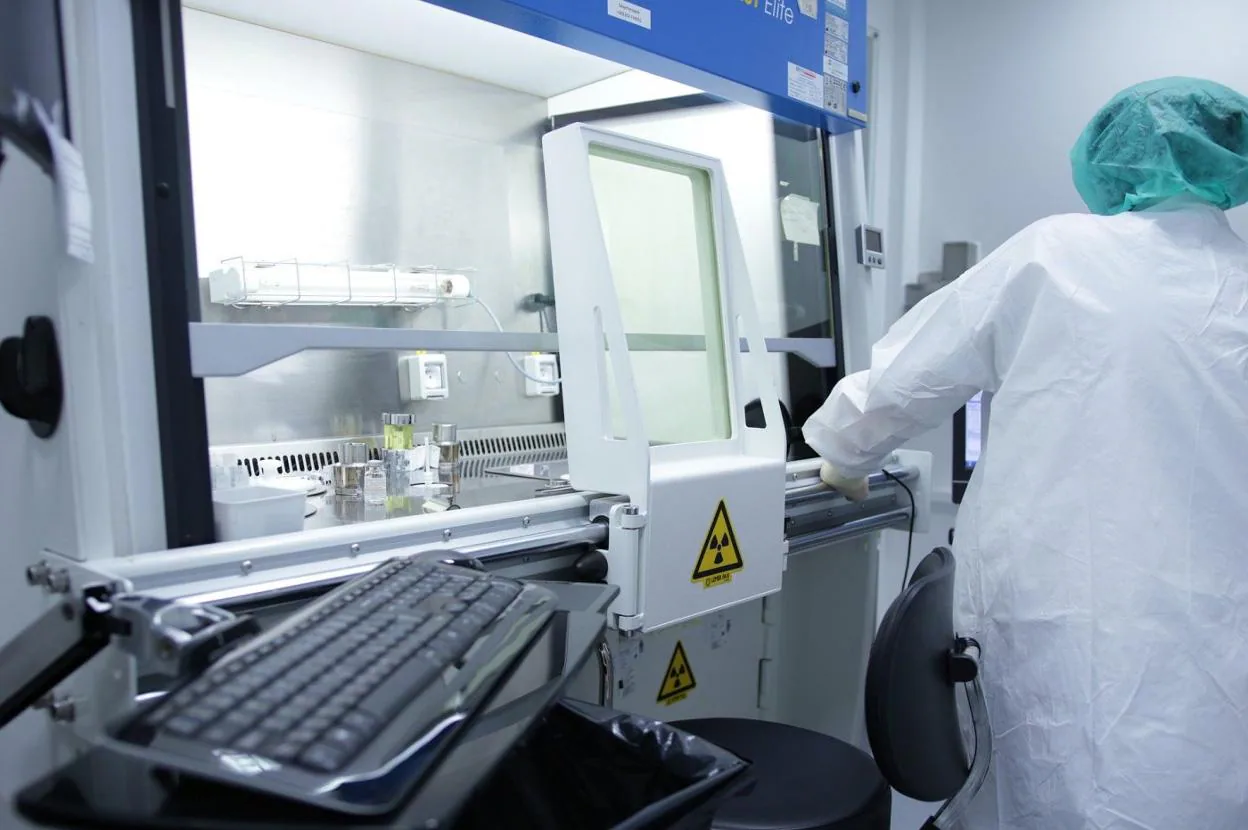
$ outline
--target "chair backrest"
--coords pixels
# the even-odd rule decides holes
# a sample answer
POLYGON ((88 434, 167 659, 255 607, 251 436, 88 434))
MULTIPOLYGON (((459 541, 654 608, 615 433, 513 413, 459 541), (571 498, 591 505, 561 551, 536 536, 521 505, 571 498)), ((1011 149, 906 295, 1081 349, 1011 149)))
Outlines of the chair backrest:
POLYGON ((953 622, 954 558, 948 548, 937 548, 920 562, 903 593, 890 605, 871 648, 866 683, 866 721, 868 736, 877 765, 892 787, 908 797, 927 802, 943 801, 954 796, 968 779, 969 763, 959 723, 955 684, 949 675, 949 656, 955 645, 953 622))

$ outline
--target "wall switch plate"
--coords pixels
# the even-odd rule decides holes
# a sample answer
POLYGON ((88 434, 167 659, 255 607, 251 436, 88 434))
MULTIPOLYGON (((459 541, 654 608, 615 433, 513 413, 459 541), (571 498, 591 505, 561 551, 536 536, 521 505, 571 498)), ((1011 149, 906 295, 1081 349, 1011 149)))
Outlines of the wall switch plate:
POLYGON ((529 354, 524 357, 523 366, 525 374, 525 396, 530 397, 552 397, 559 393, 557 357, 552 354, 529 354))
POLYGON ((404 402, 427 400, 441 400, 449 397, 449 375, 447 359, 444 354, 420 354, 406 356, 399 359, 399 373, 401 397, 404 402))

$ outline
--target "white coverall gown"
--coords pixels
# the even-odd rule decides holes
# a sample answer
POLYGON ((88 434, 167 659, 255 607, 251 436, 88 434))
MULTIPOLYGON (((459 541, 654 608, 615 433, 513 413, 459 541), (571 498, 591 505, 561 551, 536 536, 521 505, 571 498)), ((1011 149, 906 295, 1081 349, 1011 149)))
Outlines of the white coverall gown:
POLYGON ((1073 215, 1045 219, 1022 232, 948 288, 930 297, 899 321, 874 350, 871 370, 846 378, 804 428, 808 442, 846 475, 868 474, 903 441, 941 424, 980 389, 994 393, 990 430, 983 455, 957 519, 959 632, 977 635, 984 647, 984 678, 995 740, 995 794, 986 788, 979 801, 996 799, 996 821, 977 819, 974 830, 1138 830, 1245 830, 1248 826, 1248 250, 1215 207, 1189 206, 1109 217, 1073 215))

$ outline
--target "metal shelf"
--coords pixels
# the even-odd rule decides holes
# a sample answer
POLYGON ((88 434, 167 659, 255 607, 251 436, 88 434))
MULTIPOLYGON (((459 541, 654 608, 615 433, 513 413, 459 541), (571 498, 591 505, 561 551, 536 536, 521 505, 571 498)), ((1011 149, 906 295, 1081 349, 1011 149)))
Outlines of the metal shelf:
MULTIPOLYGON (((483 352, 536 352, 555 353, 559 351, 558 334, 538 333, 381 328, 321 325, 219 323, 191 323, 190 328, 192 374, 199 378, 239 376, 303 351, 318 349, 349 349, 381 351, 483 352)), ((768 352, 796 354, 819 369, 836 366, 834 341, 830 339, 800 338, 767 338, 768 352)), ((705 338, 698 336, 635 334, 628 337, 630 349, 637 351, 697 351, 705 348, 705 338)))

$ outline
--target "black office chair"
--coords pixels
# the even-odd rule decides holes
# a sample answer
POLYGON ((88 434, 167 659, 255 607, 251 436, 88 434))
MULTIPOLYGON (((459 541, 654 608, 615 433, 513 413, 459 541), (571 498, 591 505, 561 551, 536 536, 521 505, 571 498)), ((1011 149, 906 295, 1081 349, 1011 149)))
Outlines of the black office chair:
POLYGON ((889 607, 871 649, 866 682, 866 725, 874 758, 847 743, 822 734, 782 724, 746 719, 698 719, 674 724, 753 762, 757 783, 752 791, 725 804, 716 815, 712 830, 890 830, 891 788, 924 802, 946 801, 923 828, 952 828, 985 781, 991 758, 991 733, 978 675, 979 646, 974 641, 954 636, 952 615, 955 560, 948 548, 937 548, 917 566, 904 592, 889 607), (961 684, 969 684, 969 705, 975 729, 974 760, 968 761, 958 717, 956 691, 961 684))

